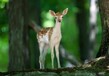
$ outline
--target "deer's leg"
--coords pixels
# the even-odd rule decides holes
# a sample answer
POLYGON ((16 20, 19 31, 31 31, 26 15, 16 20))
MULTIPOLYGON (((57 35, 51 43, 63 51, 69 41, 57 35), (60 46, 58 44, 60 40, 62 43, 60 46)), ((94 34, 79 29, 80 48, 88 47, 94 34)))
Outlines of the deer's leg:
POLYGON ((60 63, 59 54, 59 44, 58 42, 55 46, 56 56, 58 64, 58 68, 60 68, 61 67, 60 63))
POLYGON ((54 68, 54 46, 50 46, 51 50, 51 56, 52 64, 52 68, 54 68))
POLYGON ((43 57, 43 67, 46 68, 44 67, 45 63, 46 55, 48 51, 48 45, 46 45, 44 46, 43 57))
POLYGON ((40 43, 39 46, 40 54, 39 59, 40 69, 44 69, 43 64, 43 53, 44 47, 44 43, 40 43))

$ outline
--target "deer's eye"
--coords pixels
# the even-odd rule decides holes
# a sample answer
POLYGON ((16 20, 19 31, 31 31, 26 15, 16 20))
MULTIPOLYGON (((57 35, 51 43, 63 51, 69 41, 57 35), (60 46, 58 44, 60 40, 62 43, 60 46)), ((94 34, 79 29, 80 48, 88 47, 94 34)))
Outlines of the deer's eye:
POLYGON ((57 17, 54 18, 57 19, 57 17))

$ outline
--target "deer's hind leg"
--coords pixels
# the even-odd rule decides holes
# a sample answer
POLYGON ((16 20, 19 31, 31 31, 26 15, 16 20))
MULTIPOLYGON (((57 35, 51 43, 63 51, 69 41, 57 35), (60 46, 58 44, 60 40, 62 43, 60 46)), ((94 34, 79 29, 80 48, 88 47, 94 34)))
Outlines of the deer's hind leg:
POLYGON ((43 54, 43 66, 45 69, 44 65, 45 67, 45 61, 48 50, 49 46, 46 44, 45 43, 43 54))
POLYGON ((44 62, 42 61, 44 61, 43 57, 44 59, 43 55, 44 47, 44 43, 40 43, 39 46, 40 54, 39 59, 40 69, 44 69, 44 62))

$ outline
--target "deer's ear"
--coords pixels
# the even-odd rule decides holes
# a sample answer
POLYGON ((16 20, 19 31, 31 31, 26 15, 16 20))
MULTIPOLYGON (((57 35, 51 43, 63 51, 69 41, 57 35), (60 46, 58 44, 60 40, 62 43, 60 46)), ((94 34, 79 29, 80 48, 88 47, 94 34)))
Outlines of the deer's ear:
POLYGON ((55 17, 56 15, 54 11, 50 10, 49 9, 50 14, 55 17))
POLYGON ((66 15, 68 11, 68 8, 67 8, 61 13, 64 15, 66 15))

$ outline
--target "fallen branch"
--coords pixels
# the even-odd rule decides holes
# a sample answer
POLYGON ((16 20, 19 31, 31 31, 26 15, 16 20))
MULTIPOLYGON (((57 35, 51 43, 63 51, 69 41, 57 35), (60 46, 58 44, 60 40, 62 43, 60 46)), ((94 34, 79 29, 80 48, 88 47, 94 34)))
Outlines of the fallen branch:
POLYGON ((32 28, 36 33, 40 31, 41 27, 33 21, 30 21, 29 26, 32 27, 32 28))
POLYGON ((82 64, 78 63, 80 62, 78 61, 77 60, 72 54, 68 53, 68 49, 67 51, 61 44, 60 47, 60 53, 62 57, 72 64, 77 66, 82 64))

